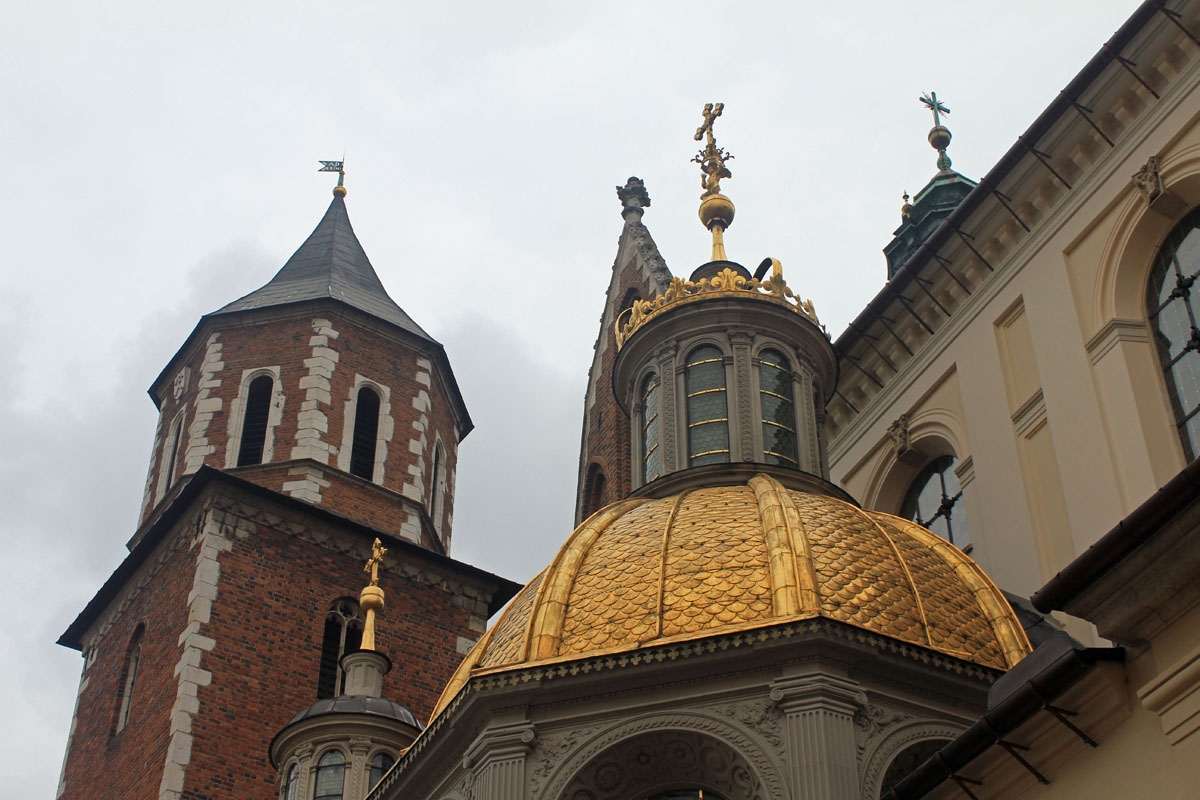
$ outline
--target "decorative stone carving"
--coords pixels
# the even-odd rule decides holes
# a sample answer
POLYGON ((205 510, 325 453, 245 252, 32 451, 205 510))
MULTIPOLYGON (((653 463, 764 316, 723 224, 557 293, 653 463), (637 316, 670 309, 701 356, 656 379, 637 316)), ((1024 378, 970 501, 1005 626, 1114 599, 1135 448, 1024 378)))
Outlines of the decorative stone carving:
POLYGON ((554 770, 538 800, 559 800, 564 797, 576 800, 565 792, 570 781, 590 766, 591 762, 610 748, 645 732, 692 731, 705 734, 727 746, 749 766, 749 775, 756 780, 763 798, 788 798, 781 776, 781 766, 777 758, 762 750, 739 724, 698 711, 647 715, 611 727, 576 750, 554 770))
POLYGON ((174 400, 178 401, 182 395, 187 389, 190 376, 190 367, 185 366, 176 374, 172 387, 174 400))
POLYGON ((1159 156, 1151 155, 1145 164, 1133 175, 1131 179, 1135 187, 1139 189, 1145 197, 1148 203, 1152 203, 1164 192, 1159 167, 1159 156))
POLYGON ((868 746, 878 739, 884 731, 894 726, 912 720, 913 716, 881 706, 864 706, 855 713, 854 719, 856 748, 860 762, 868 746))
POLYGON ((887 431, 892 443, 893 450, 898 461, 913 466, 919 466, 927 460, 927 456, 918 448, 913 446, 911 442, 910 423, 910 417, 909 413, 903 413, 890 425, 887 431))
POLYGON ((622 216, 628 221, 636 222, 640 220, 646 208, 650 206, 651 202, 643 181, 639 178, 630 176, 625 186, 616 186, 617 194, 622 203, 622 216))
POLYGON ((867 743, 867 747, 861 763, 862 775, 860 783, 862 800, 874 800, 879 797, 883 780, 888 768, 899 753, 915 743, 932 740, 949 740, 955 738, 964 728, 945 721, 919 721, 910 716, 883 709, 874 709, 883 713, 879 721, 883 726, 867 743))
POLYGON ((586 726, 574 728, 539 738, 538 744, 530 760, 530 767, 527 773, 532 796, 537 796, 542 786, 554 771, 572 751, 576 750, 580 745, 599 730, 599 726, 586 726))
POLYGON ((767 700, 733 703, 713 707, 714 711, 733 720, 754 731, 778 752, 783 753, 783 744, 781 736, 782 712, 777 703, 767 700))

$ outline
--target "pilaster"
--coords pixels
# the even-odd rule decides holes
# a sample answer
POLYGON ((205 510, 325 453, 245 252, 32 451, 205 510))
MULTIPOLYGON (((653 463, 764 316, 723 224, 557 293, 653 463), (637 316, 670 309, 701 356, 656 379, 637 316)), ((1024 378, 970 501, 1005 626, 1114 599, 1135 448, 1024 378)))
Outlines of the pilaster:
POLYGON ((527 797, 526 760, 536 737, 532 724, 523 722, 488 728, 476 739, 465 755, 464 765, 473 771, 475 778, 475 800, 516 800, 527 797))
POLYGON ((748 329, 731 329, 727 331, 733 354, 734 380, 734 402, 730 403, 731 431, 731 444, 736 440, 739 444, 739 454, 731 453, 731 460, 757 461, 754 443, 754 416, 752 403, 754 399, 751 384, 751 346, 755 335, 753 331, 748 329))
POLYGON ((676 374, 677 342, 672 339, 667 342, 654 353, 660 380, 661 397, 659 405, 660 422, 659 426, 661 455, 660 474, 664 475, 680 469, 675 435, 679 417, 676 407, 676 374))
POLYGON ((817 797, 827 800, 851 800, 859 796, 856 749, 853 722, 855 711, 866 702, 866 697, 856 682, 823 672, 804 676, 784 678, 773 682, 770 695, 779 705, 784 714, 786 744, 794 796, 802 798, 817 797))

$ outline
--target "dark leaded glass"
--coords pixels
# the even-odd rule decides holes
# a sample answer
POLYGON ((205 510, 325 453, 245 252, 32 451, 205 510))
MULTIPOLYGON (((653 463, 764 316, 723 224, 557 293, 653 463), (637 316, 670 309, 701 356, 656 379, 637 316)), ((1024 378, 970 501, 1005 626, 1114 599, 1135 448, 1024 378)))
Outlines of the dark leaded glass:
POLYGON ((759 380, 764 459, 768 463, 790 466, 798 466, 792 381, 789 362, 779 351, 765 350, 759 355, 759 380))
POLYGON ((692 351, 688 358, 685 373, 689 452, 689 466, 697 466, 713 463, 729 462, 729 442, 727 400, 724 359, 720 350, 712 346, 701 346, 692 351))
POLYGON ((371 759, 368 786, 372 787, 379 783, 383 776, 391 767, 394 763, 394 758, 390 755, 382 752, 377 754, 371 759))
POLYGON ((369 387, 363 387, 359 390, 356 405, 350 465, 350 473, 367 480, 372 480, 374 473, 380 409, 380 396, 369 387))
POLYGON ((269 417, 270 404, 273 391, 273 377, 266 375, 260 375, 252 380, 248 388, 243 420, 243 424, 237 466, 256 465, 262 463, 269 417))
POLYGON ((910 487, 901 509, 901 515, 914 521, 960 548, 965 548, 969 543, 962 490, 956 473, 957 459, 953 456, 947 455, 934 460, 920 472, 910 487))
POLYGON ((323 755, 318 762, 313 800, 341 800, 344 790, 346 761, 344 756, 340 751, 332 750, 323 755))
POLYGON ((650 375, 644 381, 641 395, 642 415, 642 447, 643 463, 642 482, 647 483, 658 477, 660 461, 659 440, 659 381, 657 375, 650 375))
POLYGON ((1197 420, 1197 412, 1200 408, 1200 321, 1200 286, 1194 285, 1200 268, 1200 209, 1196 209, 1181 221, 1169 235, 1159 253, 1148 284, 1146 301, 1148 317, 1167 379, 1168 391, 1187 458, 1191 461, 1200 451, 1200 424, 1197 420))

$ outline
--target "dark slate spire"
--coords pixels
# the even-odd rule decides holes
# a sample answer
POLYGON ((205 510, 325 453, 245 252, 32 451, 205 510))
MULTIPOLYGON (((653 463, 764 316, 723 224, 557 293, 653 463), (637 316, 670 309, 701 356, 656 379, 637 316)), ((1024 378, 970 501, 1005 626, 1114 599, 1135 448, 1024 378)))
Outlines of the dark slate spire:
POLYGON ((211 316, 285 305, 318 299, 329 298, 340 301, 430 342, 435 341, 404 311, 391 299, 378 277, 350 224, 344 199, 344 191, 335 191, 334 198, 324 216, 313 232, 273 278, 264 286, 214 312, 211 316))

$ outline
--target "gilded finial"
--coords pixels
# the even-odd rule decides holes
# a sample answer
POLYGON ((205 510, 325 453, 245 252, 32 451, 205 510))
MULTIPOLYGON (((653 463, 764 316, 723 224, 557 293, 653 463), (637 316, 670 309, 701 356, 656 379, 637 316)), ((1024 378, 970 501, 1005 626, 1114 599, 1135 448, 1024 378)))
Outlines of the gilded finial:
POLYGON ((913 208, 908 201, 909 201, 910 197, 906 190, 905 190, 902 196, 903 202, 901 210, 902 220, 908 220, 911 215, 913 208))
POLYGON ((918 99, 933 113, 934 126, 929 132, 928 141, 938 152, 937 167, 942 171, 949 171, 952 163, 946 151, 951 141, 951 133, 941 122, 941 114, 950 115, 950 110, 937 97, 936 92, 931 91, 927 95, 923 95, 918 99))
POLYGON ((321 172, 338 172, 338 182, 333 191, 333 195, 344 197, 347 191, 344 185, 344 160, 340 161, 326 161, 322 160, 318 162, 322 165, 318 171, 321 172))
POLYGON ((360 594, 359 603, 365 614, 365 622, 360 646, 362 650, 375 650, 375 634, 374 625, 376 612, 384 607, 385 596, 383 591, 378 584, 378 570, 383 558, 387 553, 387 549, 383 547, 380 539, 376 538, 372 546, 372 553, 364 568, 364 572, 370 573, 370 580, 368 586, 364 587, 360 594))
POLYGON ((696 131, 694 137, 696 141, 705 140, 705 147, 691 160, 701 166, 701 185, 703 190, 699 212, 702 223, 713 233, 713 261, 727 260, 723 242, 723 232, 731 225, 734 215, 734 204, 720 192, 720 180, 733 177, 725 163, 734 157, 716 145, 713 129, 714 121, 723 113, 723 103, 709 103, 704 106, 702 124, 696 131))

